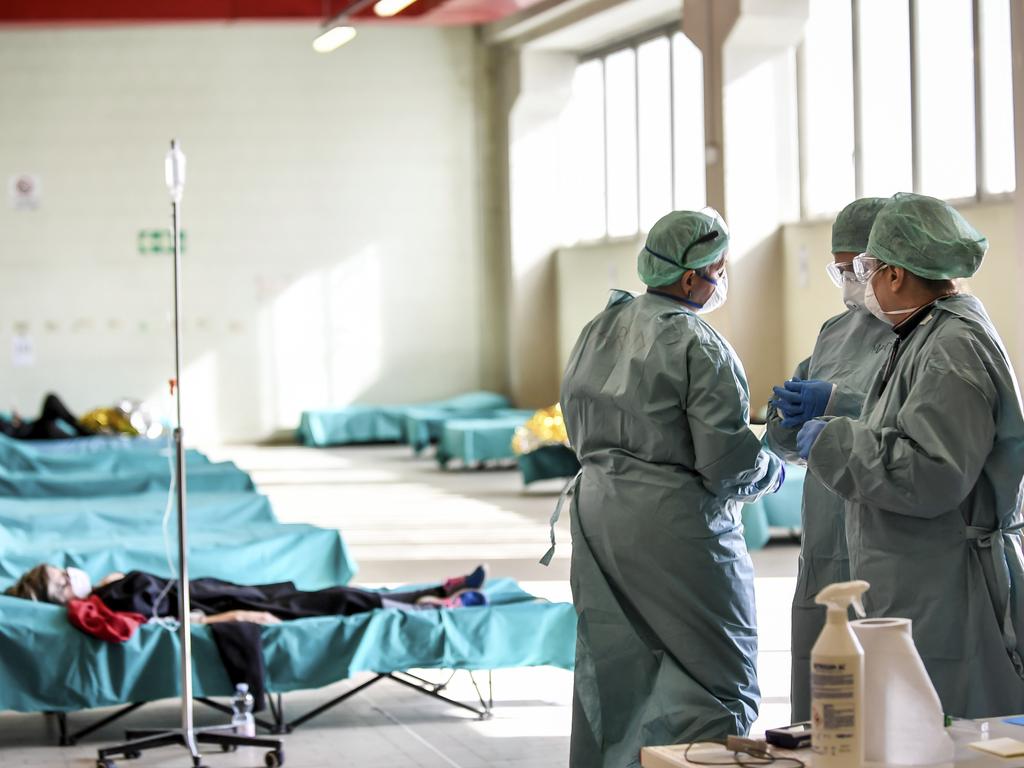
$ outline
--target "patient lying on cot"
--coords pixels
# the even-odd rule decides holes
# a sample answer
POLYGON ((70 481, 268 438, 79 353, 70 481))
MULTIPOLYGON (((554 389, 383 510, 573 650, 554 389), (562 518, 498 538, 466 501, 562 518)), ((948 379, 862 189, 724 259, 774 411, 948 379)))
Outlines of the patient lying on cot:
MULTIPOLYGON (((193 579, 190 583, 190 598, 194 621, 198 623, 249 622, 260 624, 273 624, 285 620, 331 615, 348 616, 383 608, 395 608, 406 610, 456 608, 486 605, 487 599, 481 590, 486 580, 486 568, 482 564, 469 574, 448 579, 437 586, 415 590, 382 592, 339 586, 313 591, 298 590, 291 582, 247 586, 210 578, 193 579)), ((145 616, 177 617, 178 605, 177 585, 171 580, 141 571, 110 574, 93 586, 86 573, 76 568, 63 569, 47 564, 40 564, 27 571, 5 594, 30 600, 66 605, 75 599, 84 599, 95 596, 112 611, 131 612, 145 616)))

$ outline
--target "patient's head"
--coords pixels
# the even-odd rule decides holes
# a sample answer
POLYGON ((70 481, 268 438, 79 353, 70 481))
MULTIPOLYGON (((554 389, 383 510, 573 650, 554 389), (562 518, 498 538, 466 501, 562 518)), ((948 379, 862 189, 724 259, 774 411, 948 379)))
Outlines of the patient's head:
POLYGON ((24 599, 41 602, 46 602, 62 605, 66 604, 75 597, 71 579, 67 571, 48 564, 41 564, 34 567, 21 576, 15 584, 6 590, 4 594, 24 599))

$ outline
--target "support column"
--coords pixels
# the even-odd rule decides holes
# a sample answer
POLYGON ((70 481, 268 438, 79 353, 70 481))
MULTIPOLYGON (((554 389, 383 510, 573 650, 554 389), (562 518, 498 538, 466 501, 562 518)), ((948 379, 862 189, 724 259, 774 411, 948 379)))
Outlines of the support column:
POLYGON ((748 375, 753 416, 765 407, 772 385, 785 378, 783 338, 782 224, 799 218, 799 181, 796 61, 795 50, 802 38, 808 13, 808 0, 684 0, 683 31, 704 54, 707 203, 723 213, 730 228, 731 296, 725 307, 708 318, 734 345, 748 375))
POLYGON ((571 54, 522 50, 508 54, 504 63, 503 90, 508 129, 509 250, 508 257, 508 303, 509 371, 511 394, 519 407, 542 407, 557 401, 559 393, 558 330, 554 253, 560 245, 560 219, 550 214, 564 205, 557 180, 559 164, 559 121, 569 102, 577 59, 571 54))

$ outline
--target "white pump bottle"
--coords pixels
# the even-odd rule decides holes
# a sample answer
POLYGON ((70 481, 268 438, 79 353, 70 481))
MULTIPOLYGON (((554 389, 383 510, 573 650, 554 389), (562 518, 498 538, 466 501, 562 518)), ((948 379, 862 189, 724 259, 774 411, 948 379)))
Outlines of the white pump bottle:
POLYGON ((863 710, 864 686, 864 652, 849 623, 848 608, 852 605, 859 616, 866 615, 860 597, 870 587, 866 581, 852 581, 829 585, 816 596, 816 602, 828 607, 826 623, 812 650, 811 667, 812 744, 815 768, 860 768, 864 757, 864 733, 863 710))

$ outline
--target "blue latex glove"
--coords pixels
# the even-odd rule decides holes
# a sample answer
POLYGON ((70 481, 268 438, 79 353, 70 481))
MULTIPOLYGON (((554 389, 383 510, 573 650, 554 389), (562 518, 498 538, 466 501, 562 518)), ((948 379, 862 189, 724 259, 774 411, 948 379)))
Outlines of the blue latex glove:
POLYGON ((819 380, 807 380, 793 379, 785 382, 784 387, 773 387, 775 398, 772 402, 782 415, 782 427, 795 430, 809 420, 823 416, 833 393, 833 386, 830 382, 819 380))
POLYGON ((798 433, 796 441, 798 452, 800 457, 806 460, 815 442, 827 424, 827 422, 819 420, 812 420, 805 423, 798 433))

